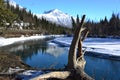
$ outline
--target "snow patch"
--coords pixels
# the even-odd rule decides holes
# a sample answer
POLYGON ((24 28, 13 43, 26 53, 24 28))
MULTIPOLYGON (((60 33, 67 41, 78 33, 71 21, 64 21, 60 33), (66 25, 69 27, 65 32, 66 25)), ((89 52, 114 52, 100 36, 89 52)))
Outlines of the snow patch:
MULTIPOLYGON (((117 56, 118 57, 119 56, 120 58, 120 39, 116 39, 104 38, 87 38, 83 43, 83 47, 88 49, 86 51, 90 52, 94 52, 94 53, 102 55, 107 55, 111 57, 112 56, 117 56)), ((65 46, 67 47, 71 45, 71 40, 72 42, 73 37, 66 37, 62 38, 57 38, 52 41, 54 43, 65 46)))
POLYGON ((18 79, 23 80, 29 80, 38 76, 45 73, 46 72, 44 72, 40 70, 27 70, 17 76, 18 79))
POLYGON ((13 68, 11 68, 11 67, 8 69, 8 73, 11 74, 17 72, 25 70, 20 68, 19 67, 13 68))
POLYGON ((65 35, 37 35, 39 34, 36 35, 27 37, 23 36, 15 38, 6 38, 0 37, 0 47, 9 45, 17 42, 21 42, 29 40, 39 39, 43 39, 53 37, 61 37, 65 35))
MULTIPOLYGON (((9 0, 9 4, 15 7, 16 8, 17 7, 17 3, 13 0, 9 0)), ((20 9, 23 9, 23 7, 19 5, 20 9)))

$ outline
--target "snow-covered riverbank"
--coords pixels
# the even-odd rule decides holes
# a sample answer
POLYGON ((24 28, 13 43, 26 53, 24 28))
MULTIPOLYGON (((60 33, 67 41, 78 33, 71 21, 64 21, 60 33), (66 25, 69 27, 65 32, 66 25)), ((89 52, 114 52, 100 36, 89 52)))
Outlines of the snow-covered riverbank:
MULTIPOLYGON (((102 55, 115 56, 120 57, 120 39, 104 38, 87 38, 83 43, 83 47, 87 48, 86 52, 87 51, 90 52, 94 52, 94 54, 97 53, 95 54, 102 55)), ((34 36, 26 37, 22 36, 17 38, 6 38, 0 37, 0 47, 12 44, 17 42, 21 42, 29 40, 40 39, 42 39, 52 37, 57 37, 51 42, 49 43, 55 45, 65 46, 69 47, 71 43, 72 39, 72 37, 61 37, 65 35, 36 35, 34 36)))
MULTIPOLYGON (((110 57, 111 58, 116 57, 120 57, 120 39, 116 39, 106 38, 87 38, 83 43, 83 47, 88 49, 85 51, 90 52, 92 53, 93 51, 93 54, 99 55, 100 57, 104 56, 102 57, 107 56, 109 58, 110 57)), ((66 37, 64 38, 57 38, 52 41, 52 42, 60 45, 61 46, 65 46, 69 47, 71 43, 72 39, 72 37, 66 37)))
POLYGON ((8 38, 0 37, 0 47, 12 44, 17 42, 21 42, 29 40, 42 39, 54 37, 60 37, 65 35, 33 35, 35 36, 24 37, 24 36, 13 38, 8 38))

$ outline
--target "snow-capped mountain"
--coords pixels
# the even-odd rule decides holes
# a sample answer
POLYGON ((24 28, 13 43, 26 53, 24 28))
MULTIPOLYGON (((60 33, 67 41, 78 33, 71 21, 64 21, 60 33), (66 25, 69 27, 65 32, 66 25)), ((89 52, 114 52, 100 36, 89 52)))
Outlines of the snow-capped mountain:
POLYGON ((65 13, 64 13, 61 11, 57 9, 52 9, 54 10, 46 11, 42 14, 36 14, 39 18, 43 18, 42 17, 46 19, 47 20, 60 25, 64 25, 63 26, 71 28, 72 26, 71 16, 65 13))
MULTIPOLYGON (((17 3, 13 0, 9 0, 9 4, 15 7, 17 6, 17 3)), ((20 9, 23 9, 23 7, 19 5, 20 9)))
MULTIPOLYGON (((72 23, 71 16, 57 9, 53 9, 53 10, 46 11, 42 14, 38 14, 34 13, 34 15, 35 15, 39 18, 45 18, 47 20, 60 25, 71 28, 72 27, 72 23)), ((14 6, 15 8, 17 4, 17 3, 13 0, 9 0, 10 5, 14 6)), ((20 9, 23 9, 23 7, 19 5, 20 9)))

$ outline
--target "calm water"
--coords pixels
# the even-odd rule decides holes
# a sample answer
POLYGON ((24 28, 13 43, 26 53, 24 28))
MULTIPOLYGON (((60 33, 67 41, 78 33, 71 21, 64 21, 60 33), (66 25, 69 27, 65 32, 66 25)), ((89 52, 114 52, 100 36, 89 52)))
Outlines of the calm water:
MULTIPOLYGON (((64 67, 67 63, 67 59, 68 55, 69 47, 65 47, 55 46, 48 44, 50 41, 51 40, 35 40, 31 41, 23 42, 11 45, 7 47, 3 47, 2 49, 5 49, 9 51, 13 54, 21 56, 22 60, 26 63, 33 67, 40 68, 64 68, 64 67)), ((120 80, 120 61, 111 60, 105 59, 97 58, 90 56, 85 56, 86 62, 87 62, 85 68, 85 72, 91 76, 95 78, 95 80, 120 80)))

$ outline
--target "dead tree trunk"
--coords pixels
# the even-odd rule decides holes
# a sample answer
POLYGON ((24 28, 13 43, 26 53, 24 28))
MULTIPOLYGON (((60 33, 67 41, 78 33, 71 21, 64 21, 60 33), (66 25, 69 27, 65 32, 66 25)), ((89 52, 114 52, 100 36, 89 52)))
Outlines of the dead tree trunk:
POLYGON ((85 19, 85 15, 83 15, 81 22, 81 24, 80 22, 78 27, 77 27, 72 41, 69 52, 68 61, 67 69, 70 70, 74 71, 76 75, 73 77, 79 78, 75 80, 79 80, 80 78, 83 79, 88 79, 86 80, 91 79, 93 79, 87 75, 84 71, 84 67, 86 62, 84 59, 84 52, 82 50, 82 44, 83 40, 87 37, 88 33, 88 29, 85 27, 83 27, 84 19, 85 19), (78 75, 79 73, 79 77, 77 77, 78 75))
POLYGON ((88 29, 85 27, 83 27, 84 19, 85 19, 85 15, 83 15, 81 22, 80 24, 79 22, 79 25, 76 30, 71 44, 68 57, 68 61, 67 68, 66 67, 65 71, 56 71, 52 72, 42 75, 39 76, 31 80, 45 80, 51 78, 58 79, 67 80, 65 79, 70 80, 74 80, 72 79, 77 80, 94 80, 84 72, 84 68, 86 61, 84 59, 84 55, 85 51, 82 50, 82 44, 83 40, 87 37, 88 33, 88 29))
POLYGON ((80 55, 81 54, 82 44, 81 43, 81 39, 80 41, 81 34, 84 29, 82 26, 83 26, 84 18, 85 20, 85 14, 82 19, 81 23, 77 24, 79 25, 76 29, 72 42, 70 47, 68 59, 68 69, 74 69, 76 66, 76 59, 77 61, 76 56, 78 45, 79 42, 80 44, 79 45, 80 49, 79 47, 80 51, 80 55))

